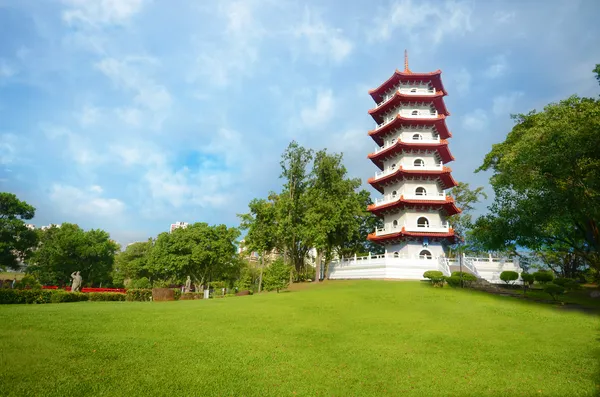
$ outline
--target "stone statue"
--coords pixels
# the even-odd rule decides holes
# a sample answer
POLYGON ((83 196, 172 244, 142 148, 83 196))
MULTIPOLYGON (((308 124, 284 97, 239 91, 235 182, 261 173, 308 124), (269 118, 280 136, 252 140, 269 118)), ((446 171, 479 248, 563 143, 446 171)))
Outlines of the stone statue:
POLYGON ((187 276, 186 282, 185 285, 185 292, 187 293, 191 291, 191 280, 190 276, 187 276))
POLYGON ((71 277, 73 280, 71 290, 71 292, 80 292, 81 287, 82 283, 82 278, 79 271, 71 273, 71 277))

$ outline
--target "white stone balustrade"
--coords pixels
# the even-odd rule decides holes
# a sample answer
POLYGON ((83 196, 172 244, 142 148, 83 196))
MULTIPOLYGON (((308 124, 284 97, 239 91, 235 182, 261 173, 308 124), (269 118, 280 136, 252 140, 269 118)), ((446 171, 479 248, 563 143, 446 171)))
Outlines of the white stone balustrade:
POLYGON ((395 141, 393 143, 389 142, 385 143, 384 145, 380 147, 376 147, 374 151, 376 153, 378 153, 389 148, 393 146, 398 142, 396 141, 400 141, 404 143, 420 143, 431 144, 440 143, 440 140, 441 141, 439 137, 435 138, 426 138, 416 139, 408 138, 410 139, 403 138, 399 138, 395 141))
POLYGON ((420 96, 424 95, 431 96, 435 95, 436 93, 435 89, 431 88, 399 88, 385 95, 384 99, 378 105, 378 107, 383 105, 393 98, 396 93, 399 92, 404 95, 411 95, 420 96))
MULTIPOLYGON (((413 114, 413 110, 401 110, 398 114, 405 118, 422 119, 434 119, 438 117, 438 112, 436 111, 421 110, 417 110, 417 114, 413 114)), ((396 118, 396 114, 392 117, 388 118, 383 122, 377 125, 376 129, 380 129, 391 122, 396 118)))
POLYGON ((382 171, 377 171, 375 174, 374 179, 379 179, 391 174, 395 173, 400 167, 404 170, 412 170, 435 171, 442 171, 444 166, 442 162, 438 164, 429 164, 431 165, 426 164, 423 166, 416 166, 413 164, 402 164, 398 165, 394 168, 390 167, 382 171))
POLYGON ((445 193, 430 193, 424 194, 406 193, 402 192, 395 195, 391 194, 386 195, 381 198, 376 198, 374 204, 377 205, 382 205, 393 202, 398 201, 402 195, 405 200, 416 200, 445 201, 446 197, 445 193))
POLYGON ((381 236, 394 233, 399 233, 403 228, 409 232, 420 232, 443 233, 448 233, 450 229, 450 224, 446 222, 439 224, 433 224, 429 223, 425 225, 412 224, 408 224, 393 226, 385 226, 381 228, 377 228, 375 231, 376 236, 381 236))

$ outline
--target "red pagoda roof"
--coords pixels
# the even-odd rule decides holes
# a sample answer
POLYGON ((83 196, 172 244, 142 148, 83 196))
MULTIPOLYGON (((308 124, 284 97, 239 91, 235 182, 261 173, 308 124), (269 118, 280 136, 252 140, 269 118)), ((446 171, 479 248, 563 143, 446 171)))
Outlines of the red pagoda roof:
POLYGON ((381 100, 383 94, 391 89, 399 83, 405 81, 410 81, 430 83, 436 91, 442 91, 446 96, 447 94, 444 88, 441 79, 441 69, 434 72, 426 73, 414 73, 408 70, 402 72, 398 70, 395 70, 394 74, 385 82, 376 89, 369 90, 369 94, 378 104, 381 100))
POLYGON ((451 177, 451 170, 449 167, 445 167, 441 170, 408 170, 404 169, 400 166, 398 170, 392 173, 377 179, 374 177, 368 179, 368 183, 374 188, 383 194, 383 186, 387 183, 395 181, 403 180, 407 177, 414 176, 420 176, 432 180, 439 179, 443 189, 447 189, 456 186, 457 182, 451 177))
POLYGON ((453 161, 454 159, 449 150, 447 140, 442 139, 438 144, 437 142, 431 143, 424 143, 417 140, 409 142, 405 142, 398 139, 395 144, 379 152, 369 154, 367 157, 383 171, 383 161, 385 157, 405 151, 416 150, 436 150, 438 153, 443 163, 447 163, 453 161))
POLYGON ((439 114, 443 114, 449 116, 450 114, 445 105, 443 98, 445 94, 441 91, 439 91, 433 95, 426 95, 404 94, 397 91, 394 96, 382 105, 369 110, 368 112, 378 124, 383 122, 383 115, 395 107, 402 103, 410 103, 419 102, 432 103, 435 107, 439 114))
POLYGON ((411 118, 403 117, 398 114, 395 119, 380 128, 377 128, 368 132, 368 133, 379 146, 383 146, 383 136, 390 132, 390 131, 403 125, 408 126, 430 126, 434 127, 442 139, 447 139, 453 136, 448 129, 445 120, 446 116, 443 114, 438 114, 437 118, 411 118))
POLYGON ((425 237, 433 239, 447 239, 451 243, 455 242, 456 237, 452 228, 449 229, 449 232, 438 233, 434 232, 407 232, 403 226, 400 232, 387 234, 379 236, 377 236, 375 232, 368 235, 367 239, 374 242, 389 243, 395 240, 401 241, 407 237, 425 237))
POLYGON ((385 204, 378 205, 374 204, 369 205, 367 209, 375 215, 380 216, 382 212, 398 208, 402 208, 426 205, 428 207, 444 209, 447 215, 450 216, 461 213, 461 210, 456 206, 452 197, 446 195, 445 200, 412 200, 406 199, 401 195, 397 200, 389 202, 385 204))

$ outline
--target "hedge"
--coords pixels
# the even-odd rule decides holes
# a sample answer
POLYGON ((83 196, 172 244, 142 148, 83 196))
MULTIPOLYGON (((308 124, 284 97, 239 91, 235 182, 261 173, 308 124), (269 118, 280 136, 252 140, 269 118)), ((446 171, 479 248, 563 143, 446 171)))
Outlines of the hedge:
POLYGON ((45 290, 37 289, 26 290, 10 289, 0 289, 0 304, 37 304, 50 303, 54 292, 45 290))
POLYGON ((152 289, 128 289, 126 293, 126 300, 129 301, 151 301, 152 297, 152 289))
POLYGON ((126 297, 126 295, 122 293, 110 292, 90 292, 92 293, 87 293, 89 301, 125 301, 126 297))

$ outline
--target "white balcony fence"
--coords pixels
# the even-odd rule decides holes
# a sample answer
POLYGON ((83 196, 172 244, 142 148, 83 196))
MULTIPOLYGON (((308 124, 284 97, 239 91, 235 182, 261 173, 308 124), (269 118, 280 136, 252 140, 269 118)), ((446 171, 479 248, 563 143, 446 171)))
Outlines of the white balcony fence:
POLYGON ((393 98, 397 91, 404 95, 416 95, 414 96, 423 95, 434 96, 436 93, 435 89, 431 88, 400 88, 388 93, 384 96, 382 101, 378 104, 378 107, 383 105, 393 98))
POLYGON ((405 143, 420 143, 431 144, 440 143, 440 137, 434 138, 423 138, 417 139, 400 137, 400 138, 385 143, 383 146, 375 148, 374 153, 378 153, 391 147, 395 145, 399 141, 405 143))
POLYGON ((445 222, 440 224, 433 224, 429 223, 425 224, 407 224, 405 223, 402 225, 399 224, 395 226, 391 225, 388 225, 381 228, 377 228, 375 231, 376 236, 382 236, 395 233, 399 233, 404 227, 405 231, 414 232, 422 232, 441 233, 445 233, 449 232, 450 227, 449 223, 445 222))
POLYGON ((408 200, 420 200, 441 201, 445 201, 446 197, 445 193, 435 193, 417 194, 413 192, 409 193, 402 192, 395 194, 388 194, 381 198, 376 198, 374 204, 377 205, 382 205, 393 202, 397 201, 402 196, 408 200))
POLYGON ((407 110, 401 110, 400 112, 390 117, 388 117, 382 123, 378 124, 376 129, 380 129, 394 120, 395 120, 397 114, 399 114, 403 117, 407 118, 420 119, 434 119, 438 117, 438 111, 419 110, 415 111, 407 110))
POLYGON ((405 170, 412 170, 435 171, 439 171, 443 170, 443 163, 431 165, 426 164, 422 166, 420 166, 409 163, 410 164, 401 164, 394 167, 389 167, 382 171, 377 171, 374 177, 375 179, 379 179, 391 174, 395 173, 400 167, 405 170))

